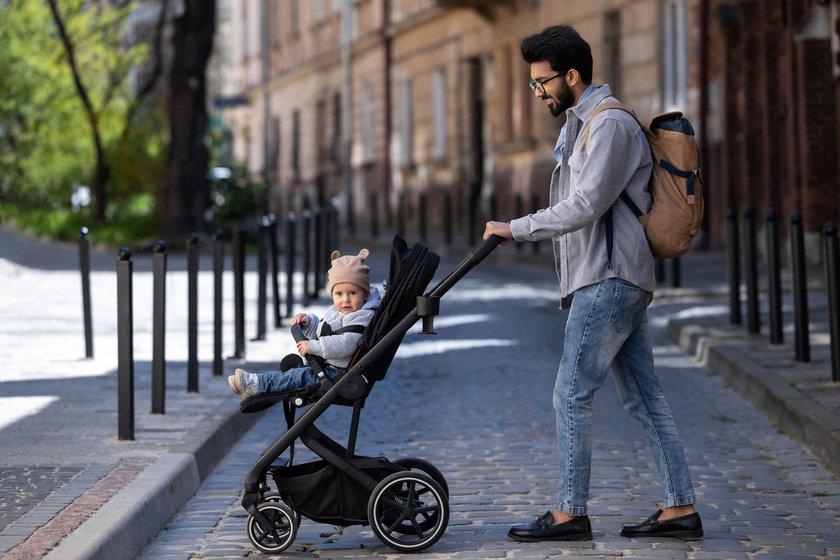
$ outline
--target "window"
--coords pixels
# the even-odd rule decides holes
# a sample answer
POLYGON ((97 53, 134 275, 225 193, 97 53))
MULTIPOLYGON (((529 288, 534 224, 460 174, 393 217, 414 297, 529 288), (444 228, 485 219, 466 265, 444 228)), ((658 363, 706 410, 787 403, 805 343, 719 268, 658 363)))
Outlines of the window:
POLYGON ((432 96, 433 118, 433 145, 432 154, 435 159, 444 159, 447 155, 447 126, 448 120, 447 101, 446 78, 446 72, 445 68, 437 68, 432 75, 432 96))
POLYGON ((362 96, 362 135, 363 155, 364 161, 370 161, 374 159, 374 106, 373 91, 371 85, 368 83, 364 85, 362 96))
POLYGON ((413 87, 411 79, 407 79, 402 83, 401 94, 400 112, 401 118, 401 161, 406 167, 412 163, 413 141, 413 87))
POLYGON ((663 12, 663 105, 665 110, 680 108, 684 108, 686 101, 687 79, 687 46, 686 9, 685 0, 666 0, 663 12))
POLYGON ((300 11, 299 0, 291 0, 290 27, 290 32, 293 38, 294 37, 298 36, 300 32, 300 11))
POLYGON ((242 24, 241 35, 242 42, 241 45, 243 58, 247 58, 251 55, 250 44, 251 33, 249 27, 249 19, 248 8, 249 0, 242 0, 241 3, 242 10, 241 11, 242 17, 241 26, 242 24))
POLYGON ((333 97, 333 128, 332 143, 330 151, 330 160, 335 163, 341 163, 341 131, 342 133, 341 124, 342 113, 341 110, 341 93, 335 93, 333 97))
POLYGON ((292 118, 292 154, 291 159, 292 173, 295 180, 300 179, 300 111, 296 109, 293 113, 292 118))
POLYGON ((268 162, 273 173, 279 174, 281 146, 281 121, 279 116, 272 117, 270 153, 272 159, 268 162))
POLYGON ((611 90, 616 97, 621 97, 621 25, 620 12, 617 10, 611 10, 605 14, 604 19, 603 37, 604 51, 602 58, 602 73, 605 82, 609 84, 611 90))

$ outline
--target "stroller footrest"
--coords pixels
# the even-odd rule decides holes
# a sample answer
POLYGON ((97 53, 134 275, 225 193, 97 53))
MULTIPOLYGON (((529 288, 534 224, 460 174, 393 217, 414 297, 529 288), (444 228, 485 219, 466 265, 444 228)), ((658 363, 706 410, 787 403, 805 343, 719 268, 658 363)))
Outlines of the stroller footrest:
MULTIPOLYGON (((271 407, 279 402, 299 396, 305 396, 312 392, 311 388, 285 392, 273 392, 261 394, 249 397, 241 401, 239 406, 242 413, 256 413, 271 407)), ((315 386, 316 391, 319 387, 315 386)))

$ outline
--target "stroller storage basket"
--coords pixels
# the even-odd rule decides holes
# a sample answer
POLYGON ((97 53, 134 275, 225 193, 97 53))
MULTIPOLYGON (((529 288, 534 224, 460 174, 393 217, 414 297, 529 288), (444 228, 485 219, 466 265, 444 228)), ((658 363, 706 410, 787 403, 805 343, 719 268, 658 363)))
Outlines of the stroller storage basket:
MULTIPOLYGON (((320 460, 286 467, 274 467, 269 470, 284 501, 302 515, 317 522, 342 526, 368 524, 367 509, 368 503, 373 487, 367 488, 327 461, 320 460)), ((362 457, 358 456, 347 461, 378 482, 393 473, 404 469, 382 457, 378 458, 362 457)))

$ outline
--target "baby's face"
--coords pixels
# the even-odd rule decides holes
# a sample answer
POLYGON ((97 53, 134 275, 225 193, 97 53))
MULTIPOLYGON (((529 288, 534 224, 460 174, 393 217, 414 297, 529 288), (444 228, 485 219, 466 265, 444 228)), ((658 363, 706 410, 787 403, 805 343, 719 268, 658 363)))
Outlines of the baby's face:
POLYGON ((348 283, 338 283, 333 288, 332 294, 333 302, 337 310, 342 314, 347 314, 360 309, 363 304, 367 294, 362 288, 354 284, 348 283))

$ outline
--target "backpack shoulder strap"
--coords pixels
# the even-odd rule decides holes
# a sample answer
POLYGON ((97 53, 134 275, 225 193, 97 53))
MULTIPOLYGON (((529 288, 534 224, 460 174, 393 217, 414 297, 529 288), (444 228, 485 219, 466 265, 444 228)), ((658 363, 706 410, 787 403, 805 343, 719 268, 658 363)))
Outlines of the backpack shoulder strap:
MULTIPOLYGON (((630 114, 644 131, 645 128, 639 120, 635 113, 620 103, 603 103, 595 107, 586 122, 584 129, 584 144, 587 149, 589 141, 591 124, 596 116, 602 112, 611 109, 618 109, 630 114)), ((612 256, 614 240, 613 206, 610 206, 604 215, 607 250, 607 264, 609 270, 612 266, 612 256)), ((620 197, 637 217, 641 216, 642 212, 625 191, 622 191, 620 197)))
POLYGON ((620 103, 603 103, 595 107, 591 113, 584 126, 584 146, 588 149, 589 138, 591 125, 597 115, 604 111, 611 109, 616 109, 624 111, 632 116, 640 126, 644 128, 641 122, 632 110, 629 109, 620 103))

